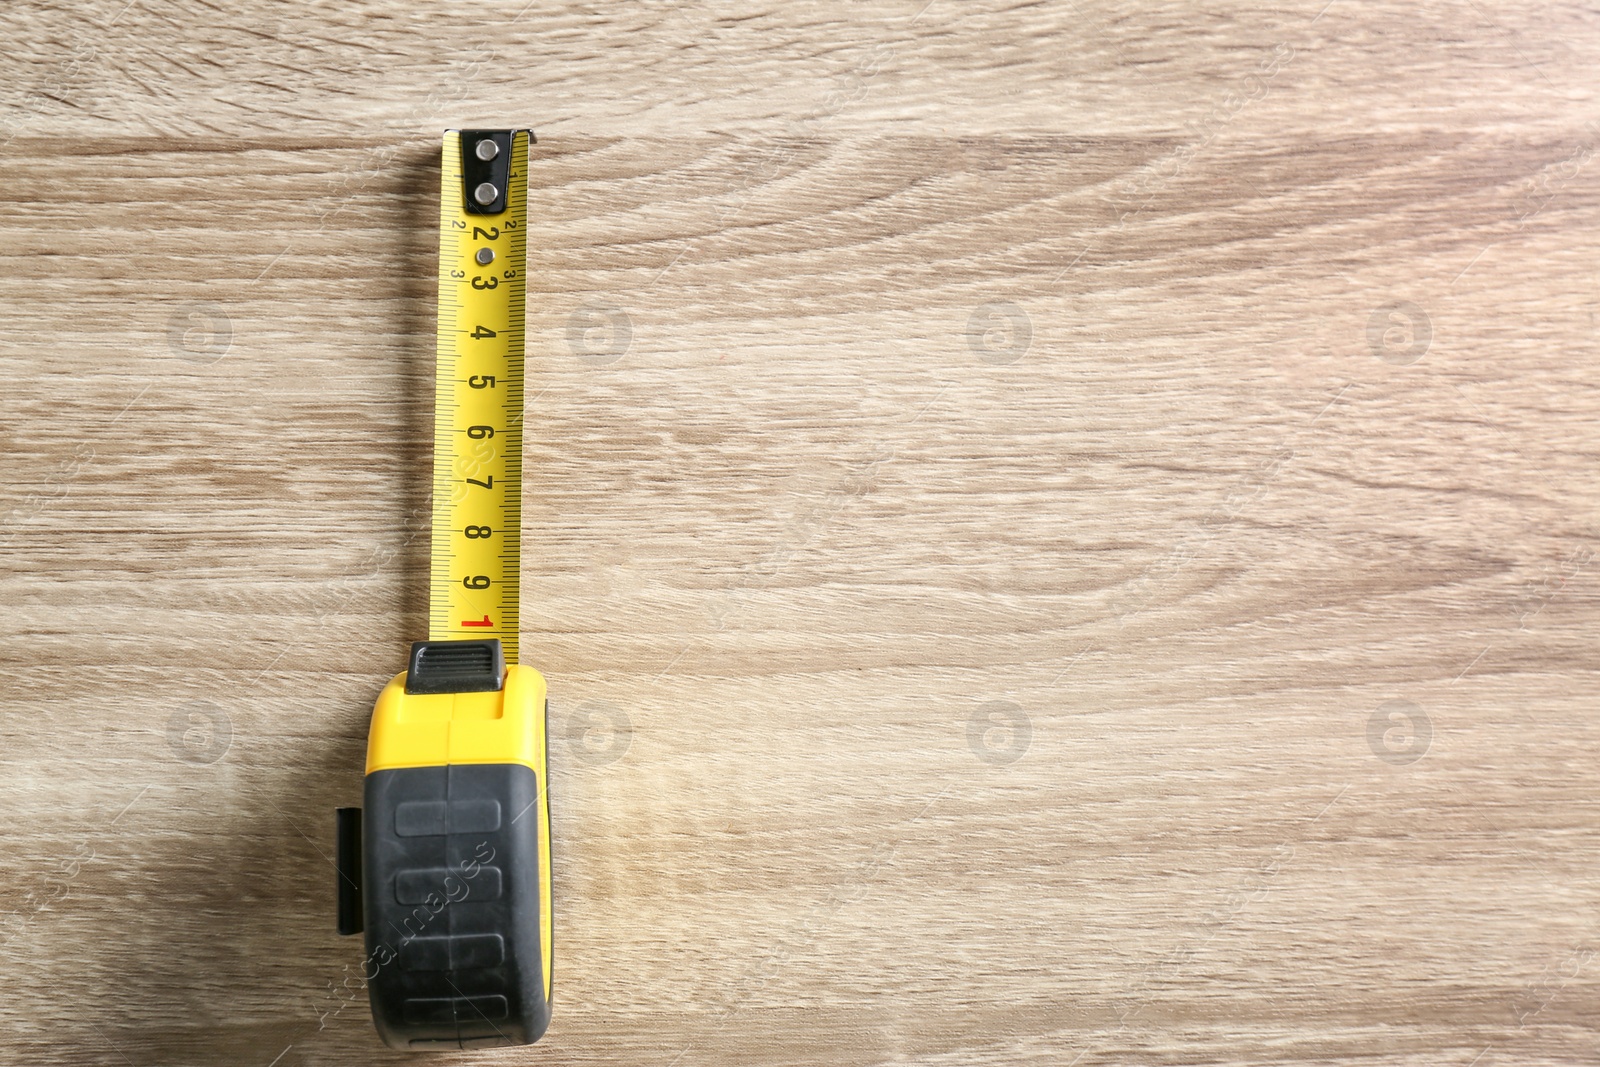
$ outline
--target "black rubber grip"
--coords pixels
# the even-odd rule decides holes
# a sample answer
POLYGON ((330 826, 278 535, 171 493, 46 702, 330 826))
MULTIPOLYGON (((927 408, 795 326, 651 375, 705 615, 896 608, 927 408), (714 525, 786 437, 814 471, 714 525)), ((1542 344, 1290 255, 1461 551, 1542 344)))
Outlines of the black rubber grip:
POLYGON ((363 880, 368 987, 376 1027, 388 1046, 412 1050, 497 1047, 535 1042, 549 1025, 551 1007, 545 996, 540 923, 538 776, 523 763, 393 769, 373 772, 365 780, 363 880))

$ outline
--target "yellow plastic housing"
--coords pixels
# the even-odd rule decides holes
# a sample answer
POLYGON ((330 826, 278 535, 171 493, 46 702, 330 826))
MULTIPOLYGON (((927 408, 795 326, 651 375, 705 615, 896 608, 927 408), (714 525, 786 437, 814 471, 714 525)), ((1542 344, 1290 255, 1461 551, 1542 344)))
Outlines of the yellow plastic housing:
POLYGON ((552 996, 552 934, 553 920, 547 768, 546 706, 547 688, 543 675, 531 666, 510 664, 500 691, 447 694, 406 694, 406 671, 395 676, 383 689, 374 708, 369 735, 366 772, 457 764, 522 763, 534 769, 539 786, 538 823, 541 941, 546 999, 552 996))
POLYGON ((366 773, 388 769, 456 764, 523 763, 538 773, 543 788, 546 769, 545 707, 547 691, 545 679, 536 669, 525 665, 510 665, 501 691, 448 694, 406 694, 405 689, 406 672, 396 675, 381 692, 374 710, 369 734, 366 773))

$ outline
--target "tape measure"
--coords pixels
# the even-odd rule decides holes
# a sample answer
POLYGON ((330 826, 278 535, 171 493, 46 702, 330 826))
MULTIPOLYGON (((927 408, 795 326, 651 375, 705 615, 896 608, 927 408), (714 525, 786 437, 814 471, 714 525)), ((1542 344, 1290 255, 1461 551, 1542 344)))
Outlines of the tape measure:
POLYGON ((542 1036, 550 1020, 553 918, 547 778, 547 684, 537 670, 517 663, 526 272, 528 130, 461 130, 445 134, 442 172, 429 640, 413 643, 408 668, 390 681, 376 701, 369 732, 363 808, 338 811, 339 931, 366 934, 367 959, 363 971, 378 1033, 393 1048, 426 1050, 529 1044, 542 1036))
POLYGON ((526 164, 530 134, 473 131, 464 161, 459 132, 445 135, 441 187, 453 193, 441 197, 438 326, 429 629, 432 640, 498 637, 508 663, 517 662, 527 228, 526 164), (505 186, 494 184, 500 172, 493 164, 506 157, 505 186))

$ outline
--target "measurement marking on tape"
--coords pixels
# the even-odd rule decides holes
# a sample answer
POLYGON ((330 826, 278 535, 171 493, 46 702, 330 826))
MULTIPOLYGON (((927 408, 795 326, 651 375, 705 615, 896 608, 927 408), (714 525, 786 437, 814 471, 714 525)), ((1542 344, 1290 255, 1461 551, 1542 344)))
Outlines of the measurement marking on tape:
MULTIPOLYGON (((521 131, 513 135, 504 212, 490 215, 468 213, 461 195, 442 195, 439 225, 440 255, 436 381, 432 567, 430 573, 430 638, 445 639, 462 633, 500 639, 508 663, 518 662, 522 420, 525 326, 528 133, 521 131)), ((442 189, 462 189, 460 134, 446 135, 442 189)))

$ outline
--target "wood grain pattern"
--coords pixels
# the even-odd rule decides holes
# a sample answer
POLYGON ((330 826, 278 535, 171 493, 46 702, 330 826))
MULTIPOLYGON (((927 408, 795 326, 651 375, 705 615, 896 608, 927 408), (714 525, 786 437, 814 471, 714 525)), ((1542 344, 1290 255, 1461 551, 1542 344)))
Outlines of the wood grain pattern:
POLYGON ((0 1046, 8 1063, 385 1064, 355 973, 359 947, 333 935, 332 807, 357 801, 367 713, 424 623, 437 142, 442 127, 525 122, 537 128, 522 643, 551 681, 559 942, 557 1018, 545 1042, 496 1062, 712 1064, 1592 1064, 1597 1059, 1597 548, 1595 311, 1600 20, 1586 5, 1134 3, 450 4, 8 4, 0 92, 0 378, 5 394, 0 508, 6 863, 0 871, 0 1046))

